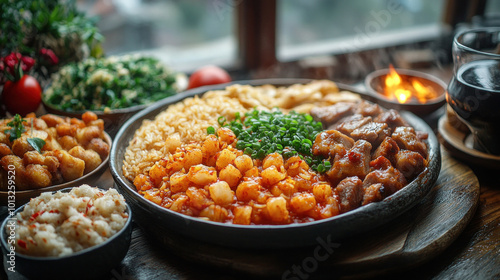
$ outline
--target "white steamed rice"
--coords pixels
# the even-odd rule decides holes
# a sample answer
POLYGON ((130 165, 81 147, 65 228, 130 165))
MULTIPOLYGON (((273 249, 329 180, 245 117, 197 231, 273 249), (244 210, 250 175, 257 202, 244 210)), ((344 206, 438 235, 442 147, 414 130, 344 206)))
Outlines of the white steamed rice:
POLYGON ((96 245, 105 241, 123 228, 128 218, 124 198, 114 189, 103 191, 97 188, 93 188, 87 185, 83 185, 72 189, 69 193, 57 192, 53 194, 49 192, 43 193, 38 197, 31 200, 26 206, 23 211, 17 214, 16 239, 16 251, 23 254, 33 256, 65 256, 96 245))

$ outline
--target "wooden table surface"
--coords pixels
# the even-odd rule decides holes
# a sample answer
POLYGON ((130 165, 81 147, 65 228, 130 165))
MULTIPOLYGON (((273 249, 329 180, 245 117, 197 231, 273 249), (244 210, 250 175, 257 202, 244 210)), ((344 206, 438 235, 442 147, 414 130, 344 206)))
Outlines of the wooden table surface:
POLYGON ((500 171, 496 170, 489 170, 482 167, 478 167, 470 166, 479 180, 480 184, 480 198, 479 205, 471 221, 462 234, 451 245, 445 252, 423 265, 396 275, 391 275, 390 279, 407 279, 409 275, 413 279, 500 279, 500 171))

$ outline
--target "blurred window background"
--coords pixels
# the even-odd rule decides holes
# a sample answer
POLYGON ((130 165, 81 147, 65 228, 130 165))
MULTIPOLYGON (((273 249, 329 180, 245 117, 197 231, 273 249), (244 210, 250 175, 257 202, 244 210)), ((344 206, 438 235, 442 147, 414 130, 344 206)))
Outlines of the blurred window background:
POLYGON ((374 0, 370 1, 360 0, 339 1, 321 0, 278 0, 277 16, 278 26, 277 55, 278 59, 283 60, 295 59, 304 55, 314 53, 348 53, 370 48, 395 44, 400 44, 405 39, 410 42, 418 41, 423 36, 438 36, 443 16, 444 0, 374 0))
POLYGON ((78 7, 90 16, 99 16, 98 26, 105 39, 103 46, 106 55, 117 55, 128 53, 140 52, 144 54, 152 54, 177 70, 187 70, 206 64, 214 64, 223 65, 234 64, 237 54, 237 43, 235 38, 234 7, 218 0, 78 0, 78 7))
MULTIPOLYGON (((388 64, 392 58, 395 48, 418 49, 428 49, 427 54, 439 55, 439 59, 431 58, 435 63, 449 62, 449 46, 454 30, 458 24, 476 22, 470 19, 476 14, 480 20, 487 17, 495 19, 487 22, 497 24, 500 13, 500 0, 476 0, 472 1, 454 0, 291 0, 77 0, 80 10, 100 18, 98 26, 105 39, 103 46, 106 55, 118 55, 137 52, 154 55, 176 70, 189 72, 202 65, 214 64, 239 72, 262 70, 257 76, 261 78, 273 76, 304 76, 293 70, 293 63, 312 57, 335 57, 340 67, 345 63, 353 64, 352 60, 356 59, 358 67, 368 71, 388 64), (378 57, 384 60, 367 66, 363 53, 369 58, 378 57), (290 73, 283 74, 284 69, 290 73), (376 56, 372 51, 378 51, 376 56), (356 57, 356 53, 363 54, 356 57)), ((312 61, 297 66, 302 68, 332 65, 336 62, 312 61)), ((359 78, 364 72, 358 71, 352 78, 359 78)), ((339 71, 328 78, 338 78, 339 71)), ((418 51, 411 54, 421 57, 418 51)))
POLYGON ((488 16, 500 16, 500 1, 496 0, 490 0, 486 2, 485 15, 488 16))

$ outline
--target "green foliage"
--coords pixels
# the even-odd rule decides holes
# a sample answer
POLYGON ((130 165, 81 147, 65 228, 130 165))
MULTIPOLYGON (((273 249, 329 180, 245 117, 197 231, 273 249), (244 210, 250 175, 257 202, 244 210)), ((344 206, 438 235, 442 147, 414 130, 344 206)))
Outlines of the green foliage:
POLYGON ((41 150, 46 143, 43 139, 36 137, 30 137, 32 138, 27 138, 27 142, 39 153, 42 153, 41 150))
POLYGON ((52 49, 59 58, 64 62, 80 60, 83 57, 64 57, 67 56, 75 56, 75 52, 66 50, 69 47, 61 43, 47 42, 49 40, 63 40, 80 41, 78 48, 83 43, 88 45, 91 50, 103 39, 96 26, 96 19, 86 17, 84 13, 77 11, 75 0, 0 0, 0 34, 0 56, 4 56, 9 53, 17 51, 35 58, 38 56, 41 48, 45 48, 52 49))
POLYGON ((46 143, 43 139, 37 137, 33 137, 34 125, 34 121, 32 117, 31 122, 31 137, 29 138, 27 138, 27 142, 40 154, 42 149, 46 143))

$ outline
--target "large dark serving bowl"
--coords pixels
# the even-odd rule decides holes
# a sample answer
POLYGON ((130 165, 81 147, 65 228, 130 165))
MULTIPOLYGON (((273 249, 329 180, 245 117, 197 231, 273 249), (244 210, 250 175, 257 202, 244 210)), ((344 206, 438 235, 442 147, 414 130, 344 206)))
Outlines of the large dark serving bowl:
MULTIPOLYGON (((125 151, 136 130, 141 126, 143 119, 154 119, 157 114, 164 110, 170 105, 183 99, 215 89, 223 89, 229 84, 194 89, 161 101, 155 105, 144 110, 137 114, 125 123, 117 134, 110 152, 110 169, 118 190, 122 193, 134 211, 135 221, 140 225, 151 235, 162 241, 164 236, 170 233, 180 234, 205 242, 226 246, 241 248, 258 248, 265 249, 276 248, 297 247, 317 244, 317 239, 330 240, 337 240, 372 229, 393 219, 413 206, 424 197, 434 184, 439 174, 441 163, 439 144, 435 135, 423 120, 408 112, 402 112, 402 116, 417 130, 429 133, 428 144, 429 153, 428 167, 414 180, 401 190, 380 202, 372 203, 349 212, 327 219, 307 223, 283 225, 243 225, 229 224, 207 221, 181 214, 159 206, 141 196, 131 182, 123 176, 122 167, 125 151)), ((277 86, 289 86, 293 84, 311 82, 304 79, 275 79, 268 80, 239 81, 230 84, 248 84, 254 86, 269 84, 277 86)), ((352 87, 338 85, 340 89, 356 92, 352 87)), ((361 96, 373 101, 373 97, 360 93, 361 96)))

